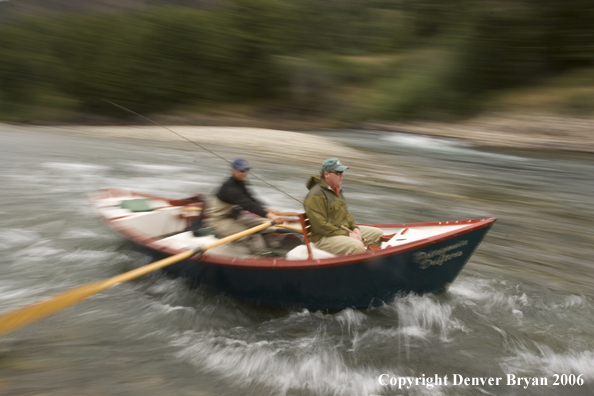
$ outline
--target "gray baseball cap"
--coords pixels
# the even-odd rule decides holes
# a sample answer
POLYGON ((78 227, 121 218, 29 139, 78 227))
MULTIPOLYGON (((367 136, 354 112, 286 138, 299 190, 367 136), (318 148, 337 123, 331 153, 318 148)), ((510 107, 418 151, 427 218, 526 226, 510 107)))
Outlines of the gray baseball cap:
POLYGON ((329 171, 333 170, 338 171, 343 171, 349 168, 349 167, 342 165, 342 164, 338 158, 331 158, 326 160, 325 160, 322 166, 322 171, 329 171))

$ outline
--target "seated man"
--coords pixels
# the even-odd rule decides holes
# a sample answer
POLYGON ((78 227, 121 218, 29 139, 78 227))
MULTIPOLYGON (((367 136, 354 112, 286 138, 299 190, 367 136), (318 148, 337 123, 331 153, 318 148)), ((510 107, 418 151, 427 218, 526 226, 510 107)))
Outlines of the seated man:
MULTIPOLYGON (((225 237, 259 225, 266 221, 264 218, 274 221, 278 224, 283 223, 282 217, 276 215, 273 210, 264 208, 262 204, 252 196, 245 183, 249 173, 250 167, 245 159, 237 158, 231 164, 231 175, 222 185, 215 196, 209 199, 206 208, 205 225, 211 228, 218 237, 225 237), (247 211, 256 214, 259 218, 243 215, 241 211, 247 211)), ((252 234, 236 241, 235 246, 237 254, 246 254, 253 250, 262 249, 266 247, 265 239, 259 234, 252 234), (238 245, 243 245, 243 249, 237 249, 238 245)))
POLYGON ((310 238, 316 248, 338 255, 345 255, 365 252, 367 246, 372 245, 380 246, 383 233, 380 228, 356 225, 353 217, 349 211, 341 189, 343 173, 349 167, 343 166, 337 158, 330 158, 323 163, 320 175, 313 175, 306 184, 309 191, 304 201, 304 208, 311 225, 311 234, 310 238))

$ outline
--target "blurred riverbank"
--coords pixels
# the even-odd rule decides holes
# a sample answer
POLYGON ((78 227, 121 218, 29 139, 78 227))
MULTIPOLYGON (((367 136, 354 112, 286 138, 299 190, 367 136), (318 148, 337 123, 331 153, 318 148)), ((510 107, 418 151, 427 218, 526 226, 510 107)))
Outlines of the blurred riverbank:
MULTIPOLYGON (((594 118, 582 118, 548 114, 527 114, 505 113, 488 114, 456 122, 434 122, 430 121, 400 122, 372 121, 356 124, 347 124, 322 118, 264 117, 241 113, 227 114, 205 115, 157 115, 149 117, 160 124, 182 128, 185 133, 190 133, 192 140, 226 145, 247 144, 255 148, 265 147, 277 153, 289 148, 307 151, 307 146, 313 144, 322 144, 315 137, 297 134, 301 131, 324 130, 339 130, 386 131, 458 139, 476 146, 498 148, 558 150, 594 153, 594 118), (280 131, 292 134, 285 136, 296 140, 288 142, 280 131)), ((178 140, 182 138, 159 126, 140 124, 117 125, 118 121, 107 118, 82 118, 79 125, 18 125, 17 129, 22 128, 41 130, 45 128, 70 130, 74 133, 101 137, 150 139, 155 140, 178 140)))

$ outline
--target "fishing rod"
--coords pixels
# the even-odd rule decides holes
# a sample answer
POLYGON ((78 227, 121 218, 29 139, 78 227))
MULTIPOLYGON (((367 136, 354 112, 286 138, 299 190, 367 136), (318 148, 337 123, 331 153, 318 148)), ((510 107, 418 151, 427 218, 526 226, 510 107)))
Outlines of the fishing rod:
MULTIPOLYGON (((161 124, 147 117, 125 107, 105 99, 102 100, 141 118, 151 123, 161 127, 195 145, 200 148, 231 164, 233 162, 223 157, 211 150, 207 148, 161 124)), ((334 225, 350 233, 353 231, 322 213, 314 209, 307 205, 302 201, 286 192, 278 188, 250 171, 248 171, 249 174, 259 180, 276 190, 291 198, 301 204, 304 208, 306 207, 314 212, 323 216, 334 225)))

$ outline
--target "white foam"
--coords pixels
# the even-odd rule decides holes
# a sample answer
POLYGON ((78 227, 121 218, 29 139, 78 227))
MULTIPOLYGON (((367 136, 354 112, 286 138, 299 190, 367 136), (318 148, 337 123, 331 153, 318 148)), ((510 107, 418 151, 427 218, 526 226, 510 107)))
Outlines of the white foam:
POLYGON ((402 146, 417 147, 417 148, 437 150, 446 150, 450 148, 466 147, 471 146, 463 141, 439 138, 422 135, 398 133, 390 133, 380 137, 380 140, 392 142, 402 146))
POLYGON ((3 249, 10 248, 21 245, 28 244, 32 243, 40 238, 40 234, 37 232, 28 230, 20 229, 4 229, 0 231, 0 248, 3 249))
POLYGON ((168 304, 158 303, 154 302, 150 304, 150 306, 156 309, 159 313, 163 313, 168 314, 173 312, 177 312, 181 311, 183 312, 194 313, 195 311, 193 308, 168 304))
POLYGON ((530 351, 525 348, 518 350, 516 355, 507 359, 502 365, 506 372, 517 372, 521 373, 528 369, 533 370, 537 370, 550 377, 550 373, 582 375, 584 380, 590 380, 594 379, 594 351, 577 351, 573 350, 557 353, 547 346, 541 346, 538 351, 530 351))
POLYGON ((124 164, 137 170, 148 173, 153 173, 163 175, 169 175, 173 173, 187 172, 191 172, 192 168, 173 165, 159 164, 144 163, 136 162, 125 162, 124 164))
POLYGON ((97 238, 99 235, 95 232, 87 229, 79 228, 73 228, 63 232, 60 236, 61 239, 76 239, 97 238))
POLYGON ((4 300, 8 301, 13 300, 19 300, 30 295, 30 291, 23 289, 15 289, 17 290, 4 286, 5 287, 0 286, 0 301, 4 301, 4 300))
POLYGON ((105 171, 110 169, 110 167, 102 165, 85 163, 71 162, 48 162, 40 164, 43 169, 44 168, 57 170, 64 171, 70 174, 74 171, 74 172, 85 173, 92 173, 105 171))
POLYGON ((397 312, 399 327, 404 335, 426 338, 430 334, 435 334, 444 342, 450 341, 448 335, 450 331, 464 329, 464 327, 457 319, 452 316, 452 306, 448 304, 438 302, 432 299, 428 296, 421 296, 411 295, 404 298, 400 298, 396 299, 390 304, 386 306, 386 309, 391 309, 397 312))
POLYGON ((565 297, 563 303, 559 305, 555 305, 555 307, 559 307, 563 309, 574 308, 582 307, 586 305, 587 301, 585 297, 584 296, 570 295, 565 297))
POLYGON ((187 332, 175 341, 175 345, 183 348, 178 356, 191 362, 196 365, 225 377, 231 382, 243 387, 248 383, 255 383, 274 389, 274 394, 283 395, 291 394, 297 389, 313 395, 334 395, 355 396, 364 395, 381 390, 377 382, 377 372, 366 369, 351 369, 344 361, 340 354, 328 341, 323 332, 307 337, 302 337, 295 340, 244 340, 227 335, 223 336, 212 331, 201 333, 187 332))
POLYGON ((18 257, 18 261, 13 264, 17 266, 25 263, 38 262, 44 261, 64 254, 64 250, 47 245, 48 241, 46 240, 42 240, 32 245, 22 249, 18 252, 13 253, 15 257, 18 257))
POLYGON ((343 310, 339 313, 335 315, 335 319, 342 327, 346 326, 349 333, 354 329, 360 327, 363 322, 367 319, 367 316, 360 311, 349 308, 343 310))
POLYGON ((66 253, 62 255, 61 260, 69 262, 76 262, 80 261, 91 262, 103 262, 106 260, 111 259, 118 254, 117 253, 111 252, 102 251, 84 250, 78 250, 66 253))
POLYGON ((421 135, 410 134, 390 133, 379 138, 381 140, 393 143, 399 146, 408 147, 427 151, 440 152, 451 154, 494 158, 517 161, 524 161, 527 159, 522 157, 493 153, 484 151, 474 150, 471 145, 465 142, 458 140, 439 138, 421 135))

